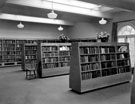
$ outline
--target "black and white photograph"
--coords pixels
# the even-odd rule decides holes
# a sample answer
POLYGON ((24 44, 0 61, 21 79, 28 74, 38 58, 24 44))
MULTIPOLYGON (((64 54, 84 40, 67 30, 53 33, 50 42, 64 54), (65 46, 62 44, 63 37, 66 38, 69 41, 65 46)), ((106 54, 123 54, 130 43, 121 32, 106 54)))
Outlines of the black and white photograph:
POLYGON ((134 71, 135 63, 135 0, 0 0, 0 104, 135 104, 135 75, 134 71))

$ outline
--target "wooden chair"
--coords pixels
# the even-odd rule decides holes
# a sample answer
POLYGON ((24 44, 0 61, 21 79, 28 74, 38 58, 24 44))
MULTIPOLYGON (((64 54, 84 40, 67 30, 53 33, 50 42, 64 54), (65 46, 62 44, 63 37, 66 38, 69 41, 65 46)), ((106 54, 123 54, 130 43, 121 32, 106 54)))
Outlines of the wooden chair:
POLYGON ((36 67, 37 66, 35 62, 30 62, 25 64, 26 74, 26 79, 32 79, 37 78, 37 74, 36 67))

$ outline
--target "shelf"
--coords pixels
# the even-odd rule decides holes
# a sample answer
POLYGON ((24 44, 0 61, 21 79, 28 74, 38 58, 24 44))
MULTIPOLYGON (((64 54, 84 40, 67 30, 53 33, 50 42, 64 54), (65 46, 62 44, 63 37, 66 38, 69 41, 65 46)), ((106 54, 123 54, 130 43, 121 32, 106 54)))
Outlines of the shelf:
POLYGON ((91 72, 96 71, 101 71, 101 69, 93 69, 93 70, 81 71, 81 73, 91 72))
POLYGON ((64 68, 67 67, 68 67, 68 72, 66 70, 66 73, 70 73, 69 72, 69 68, 70 56, 70 52, 72 51, 68 50, 60 50, 60 48, 62 49, 66 49, 61 47, 68 47, 68 49, 72 49, 70 48, 71 46, 71 44, 67 43, 44 43, 40 42, 38 45, 38 64, 39 62, 41 67, 38 69, 39 77, 45 77, 49 76, 58 75, 64 74, 66 69, 64 68), (47 72, 48 74, 48 75, 46 74, 47 72))
POLYGON ((101 61, 95 61, 91 62, 83 62, 79 63, 82 65, 83 64, 88 64, 99 63, 101 61))
POLYGON ((128 48, 124 48, 124 49, 129 50, 129 44, 127 43, 99 43, 92 43, 74 42, 76 43, 72 43, 71 59, 70 66, 70 80, 69 85, 71 89, 76 91, 80 93, 91 90, 116 84, 121 83, 126 81, 130 81, 131 77, 130 62, 130 57, 129 52, 128 50, 126 54, 122 52, 119 53, 115 50, 117 49, 123 50, 123 46, 123 45, 127 47, 128 48), (99 50, 99 52, 97 55, 95 51, 95 50, 99 50), (91 47, 93 51, 89 51, 91 47), (124 59, 119 59, 119 58, 123 58, 124 59), (122 45, 122 49, 121 48, 122 45))

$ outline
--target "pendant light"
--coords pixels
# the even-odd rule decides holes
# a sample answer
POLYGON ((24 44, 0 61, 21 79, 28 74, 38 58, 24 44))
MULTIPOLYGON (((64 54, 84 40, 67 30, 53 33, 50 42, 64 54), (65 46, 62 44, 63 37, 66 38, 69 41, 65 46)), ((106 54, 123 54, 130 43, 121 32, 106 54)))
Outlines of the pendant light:
POLYGON ((24 28, 24 26, 21 22, 16 26, 19 28, 24 28))
POLYGON ((53 0, 52 1, 52 11, 51 12, 47 14, 48 18, 53 19, 57 18, 57 14, 54 12, 53 5, 53 0))
POLYGON ((63 27, 61 26, 59 26, 58 29, 59 31, 63 31, 63 27))
POLYGON ((107 19, 106 21, 103 17, 100 21, 99 19, 99 24, 103 25, 107 23, 107 19))

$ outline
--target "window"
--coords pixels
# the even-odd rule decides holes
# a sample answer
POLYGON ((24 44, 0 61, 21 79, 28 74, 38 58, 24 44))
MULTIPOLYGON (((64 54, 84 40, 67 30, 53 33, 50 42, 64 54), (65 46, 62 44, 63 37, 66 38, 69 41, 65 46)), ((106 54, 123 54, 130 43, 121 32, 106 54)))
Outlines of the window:
POLYGON ((123 27, 119 30, 118 35, 118 36, 123 35, 135 35, 135 29, 131 26, 128 25, 123 27))
POLYGON ((123 27, 118 31, 118 42, 128 42, 129 44, 130 55, 131 63, 131 67, 134 67, 135 61, 135 30, 132 26, 128 25, 127 25, 123 27))

